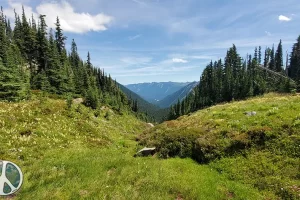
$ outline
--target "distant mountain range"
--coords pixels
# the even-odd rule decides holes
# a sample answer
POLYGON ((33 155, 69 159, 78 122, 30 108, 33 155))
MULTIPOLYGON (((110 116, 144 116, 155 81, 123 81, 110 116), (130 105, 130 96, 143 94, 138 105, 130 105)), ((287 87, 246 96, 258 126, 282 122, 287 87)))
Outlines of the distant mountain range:
POLYGON ((157 82, 153 83, 145 83, 126 85, 126 86, 119 84, 120 89, 125 93, 127 97, 132 99, 137 100, 139 109, 142 112, 147 113, 154 118, 157 122, 162 122, 163 118, 167 116, 169 112, 169 107, 177 103, 178 99, 181 101, 193 90, 193 88, 197 86, 199 82, 188 82, 184 83, 168 82, 157 82))
POLYGON ((154 117, 154 118, 157 122, 161 122, 162 121, 164 117, 166 117, 169 112, 169 109, 162 109, 158 106, 148 102, 149 101, 144 100, 144 99, 134 92, 130 90, 124 86, 120 84, 119 85, 120 89, 125 93, 127 97, 137 101, 139 109, 139 111, 146 113, 148 113, 148 115, 154 117))
POLYGON ((190 84, 190 82, 183 83, 173 82, 154 82, 150 83, 143 83, 126 85, 127 88, 138 95, 143 98, 147 101, 154 104, 159 104, 158 102, 178 91, 184 87, 190 84))
POLYGON ((167 108, 177 103, 178 100, 182 101, 199 83, 200 82, 193 82, 189 84, 180 89, 174 93, 170 95, 169 95, 162 100, 157 102, 156 105, 157 105, 162 108, 167 108))

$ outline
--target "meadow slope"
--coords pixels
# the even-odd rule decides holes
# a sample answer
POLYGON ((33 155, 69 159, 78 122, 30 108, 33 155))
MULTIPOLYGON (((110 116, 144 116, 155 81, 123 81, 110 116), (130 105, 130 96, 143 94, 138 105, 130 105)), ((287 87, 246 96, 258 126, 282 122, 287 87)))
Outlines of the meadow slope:
POLYGON ((96 110, 92 110, 82 105, 73 105, 71 109, 68 109, 65 101, 39 97, 32 100, 18 103, 12 103, 0 102, 0 138, 1 144, 0 159, 13 161, 21 167, 25 177, 23 187, 12 199, 19 199, 146 199, 254 199, 252 200, 263 199, 263 195, 251 186, 230 180, 224 175, 220 174, 209 165, 200 165, 191 159, 184 159, 176 158, 165 160, 156 157, 140 158, 132 157, 139 147, 135 140, 140 133, 148 129, 145 123, 139 121, 129 113, 124 111, 118 112, 106 107, 96 110))
POLYGON ((259 189, 266 199, 300 199, 300 95, 290 95, 268 94, 264 96, 253 98, 248 100, 217 105, 194 113, 187 116, 183 116, 176 120, 163 123, 148 131, 139 137, 140 144, 152 146, 156 146, 159 151, 159 156, 163 158, 176 157, 184 158, 189 157, 199 162, 216 170, 221 174, 225 175, 228 179, 251 185, 259 189), (254 114, 249 116, 249 112, 253 112, 254 114))

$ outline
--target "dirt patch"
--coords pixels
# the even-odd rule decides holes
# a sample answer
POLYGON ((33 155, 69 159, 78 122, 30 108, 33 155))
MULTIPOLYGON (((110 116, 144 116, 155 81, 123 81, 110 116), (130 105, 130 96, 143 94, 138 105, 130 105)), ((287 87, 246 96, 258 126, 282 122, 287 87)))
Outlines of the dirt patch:
POLYGON ((234 192, 228 192, 227 195, 228 199, 232 199, 236 197, 235 196, 234 192))
POLYGON ((177 196, 176 200, 184 200, 183 197, 183 195, 179 193, 177 196))
POLYGON ((117 168, 113 168, 107 171, 107 175, 109 176, 115 173, 116 169, 117 168))
POLYGON ((86 190, 80 190, 79 193, 81 197, 86 197, 88 195, 88 191, 86 190))

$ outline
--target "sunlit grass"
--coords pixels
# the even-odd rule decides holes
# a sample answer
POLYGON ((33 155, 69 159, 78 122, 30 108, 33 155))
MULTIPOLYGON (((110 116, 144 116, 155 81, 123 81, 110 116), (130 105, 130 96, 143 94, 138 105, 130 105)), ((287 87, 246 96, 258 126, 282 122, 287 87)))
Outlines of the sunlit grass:
POLYGON ((207 164, 221 173, 226 174, 229 179, 253 185, 264 193, 266 198, 270 195, 276 195, 280 198, 285 199, 295 199, 300 198, 300 99, 300 95, 290 95, 268 94, 267 95, 250 99, 245 101, 233 102, 214 106, 194 113, 189 116, 185 116, 181 117, 177 120, 166 122, 146 132, 140 136, 140 143, 158 147, 160 157, 167 157, 177 156, 184 157, 191 157, 200 162, 207 164), (258 114, 254 116, 248 116, 244 113, 254 111, 258 114))
POLYGON ((189 159, 181 159, 159 160, 156 158, 133 158, 130 149, 111 147, 110 148, 100 149, 72 148, 62 152, 54 151, 46 155, 42 161, 30 166, 30 172, 27 176, 27 183, 18 197, 28 199, 79 199, 83 198, 88 199, 175 199, 179 198, 188 199, 262 199, 257 191, 246 186, 227 180, 225 176, 220 175, 215 171, 207 166, 202 166, 189 159))
POLYGON ((108 108, 103 108, 97 111, 91 110, 81 105, 74 105, 69 111, 65 101, 42 98, 26 102, 16 103, 6 103, 0 102, 0 138, 1 144, 0 159, 13 161, 21 167, 24 173, 24 183, 21 189, 13 199, 155 199, 262 199, 258 191, 249 186, 231 181, 208 166, 202 166, 189 159, 178 159, 162 160, 155 157, 141 158, 132 157, 138 148, 135 140, 136 136, 143 132, 147 127, 145 123, 139 121, 134 117, 124 111, 120 114, 108 108), (109 119, 105 118, 107 112, 111 113, 109 119))

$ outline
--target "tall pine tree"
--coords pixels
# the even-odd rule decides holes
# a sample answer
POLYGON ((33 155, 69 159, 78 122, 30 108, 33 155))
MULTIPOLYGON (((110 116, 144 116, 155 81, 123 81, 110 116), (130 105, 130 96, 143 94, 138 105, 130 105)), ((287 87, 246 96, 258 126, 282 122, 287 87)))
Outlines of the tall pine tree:
POLYGON ((275 56, 275 67, 276 65, 275 70, 278 72, 283 72, 283 67, 282 69, 283 63, 283 54, 282 45, 282 41, 280 40, 275 56))

